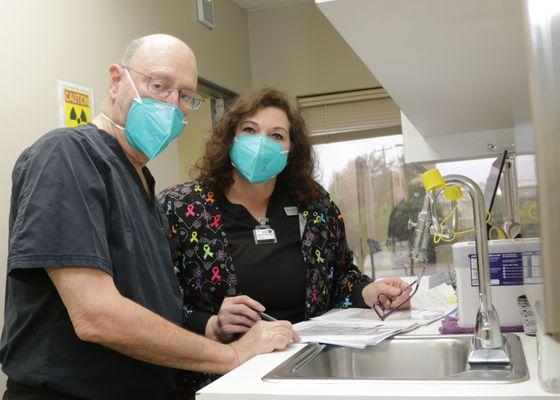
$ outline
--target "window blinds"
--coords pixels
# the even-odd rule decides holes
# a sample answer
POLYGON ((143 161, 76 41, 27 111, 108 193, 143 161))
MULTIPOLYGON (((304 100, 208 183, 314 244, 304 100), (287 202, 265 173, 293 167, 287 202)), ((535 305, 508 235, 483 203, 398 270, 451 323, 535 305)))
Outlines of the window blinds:
POLYGON ((383 134, 400 133, 401 126, 400 110, 383 88, 377 88, 318 96, 298 97, 298 105, 312 137, 348 134, 367 131, 369 136, 375 136, 383 134))

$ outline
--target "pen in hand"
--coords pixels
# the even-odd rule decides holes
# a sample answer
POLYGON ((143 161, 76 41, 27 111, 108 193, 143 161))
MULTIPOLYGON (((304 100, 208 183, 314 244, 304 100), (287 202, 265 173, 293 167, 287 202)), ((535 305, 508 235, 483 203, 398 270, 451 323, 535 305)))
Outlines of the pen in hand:
POLYGON ((277 319, 263 312, 258 312, 259 315, 263 320, 268 321, 277 321, 277 319))
MULTIPOLYGON (((273 321, 277 321, 279 320, 263 312, 258 312, 259 315, 263 320, 273 322, 273 321)), ((292 339, 293 341, 297 342, 301 340, 301 339, 298 333, 294 329, 294 335, 292 339)))

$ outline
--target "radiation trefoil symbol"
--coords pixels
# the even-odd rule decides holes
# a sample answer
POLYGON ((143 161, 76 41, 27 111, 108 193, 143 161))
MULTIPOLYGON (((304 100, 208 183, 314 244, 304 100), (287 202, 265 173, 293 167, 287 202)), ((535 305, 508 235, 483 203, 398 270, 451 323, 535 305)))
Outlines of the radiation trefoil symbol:
POLYGON ((78 116, 75 107, 72 107, 70 112, 69 119, 73 121, 76 121, 77 124, 87 123, 88 122, 86 113, 85 113, 84 109, 81 109, 81 112, 79 118, 78 116))

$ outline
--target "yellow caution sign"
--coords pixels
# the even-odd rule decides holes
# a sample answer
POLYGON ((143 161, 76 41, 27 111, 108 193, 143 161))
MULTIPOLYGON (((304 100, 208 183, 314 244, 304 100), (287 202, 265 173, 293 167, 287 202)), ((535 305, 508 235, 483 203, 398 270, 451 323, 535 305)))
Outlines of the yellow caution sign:
POLYGON ((90 122, 92 120, 93 110, 93 90, 85 87, 65 82, 59 81, 59 96, 62 101, 60 109, 60 119, 64 127, 73 127, 90 122))

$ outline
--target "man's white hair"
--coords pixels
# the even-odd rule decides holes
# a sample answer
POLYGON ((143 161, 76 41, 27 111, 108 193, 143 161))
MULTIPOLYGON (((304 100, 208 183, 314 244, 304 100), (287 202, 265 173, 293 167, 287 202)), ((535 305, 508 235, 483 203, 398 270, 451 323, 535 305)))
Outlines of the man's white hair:
POLYGON ((128 66, 129 63, 132 58, 138 49, 142 47, 144 43, 145 39, 145 37, 140 37, 142 38, 136 38, 131 41, 127 46, 121 62, 123 66, 128 66))

